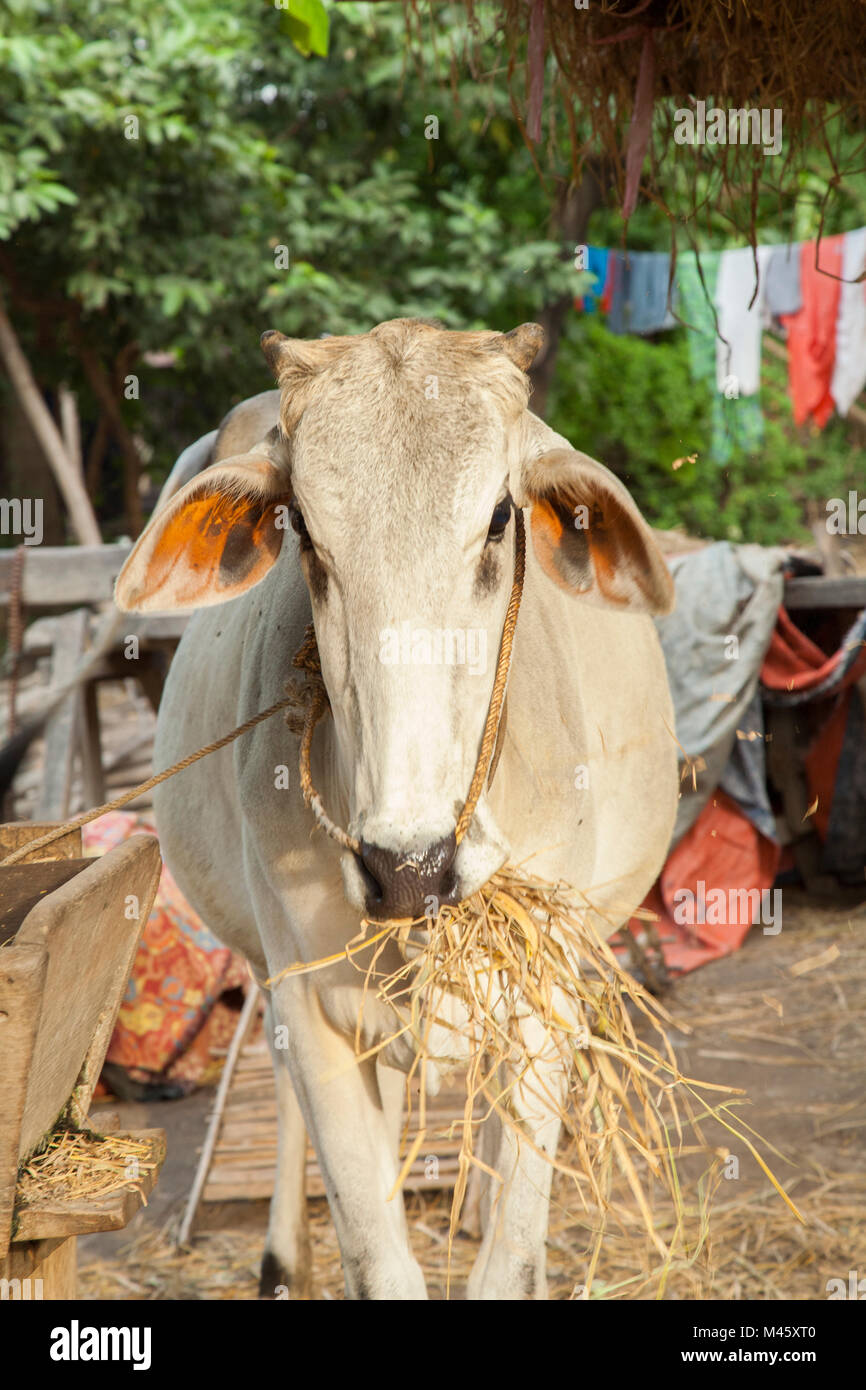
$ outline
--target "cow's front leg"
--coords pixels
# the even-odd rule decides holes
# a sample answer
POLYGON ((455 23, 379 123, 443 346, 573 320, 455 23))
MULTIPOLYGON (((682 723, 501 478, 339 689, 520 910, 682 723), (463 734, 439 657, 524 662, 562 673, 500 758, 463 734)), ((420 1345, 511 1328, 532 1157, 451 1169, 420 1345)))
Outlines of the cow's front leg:
POLYGON ((278 1128, 277 1171, 274 1192, 271 1200, 268 1230, 261 1266, 260 1297, 267 1298, 285 1297, 284 1289, 293 1298, 310 1298, 312 1290, 312 1266, 305 1184, 306 1172, 307 1132, 286 1061, 286 1051, 278 1045, 271 1003, 267 1001, 264 1023, 273 1061, 276 1092, 278 1128))
POLYGON ((395 1124, 392 1104, 387 1114, 377 1079, 376 1061, 358 1062, 352 1042, 327 1021, 306 981, 284 982, 273 989, 274 1020, 284 1025, 288 1046, 285 1054, 303 1116, 317 1154, 341 1250, 347 1297, 354 1299, 395 1300, 427 1299, 422 1270, 411 1254, 402 1193, 388 1200, 400 1170, 393 1142, 395 1124))
POLYGON ((558 1056, 552 1054, 540 1024, 531 1019, 523 1029, 528 1048, 535 1047, 533 1068, 510 1091, 512 1109, 520 1127, 504 1119, 493 1124, 489 1137, 495 1140, 495 1154, 485 1147, 484 1158, 503 1181, 487 1180, 482 1202, 483 1241, 468 1282, 467 1297, 473 1300, 500 1300, 543 1299, 547 1298, 546 1246, 552 1176, 561 1123, 557 1110, 565 1095, 565 1074, 558 1056))

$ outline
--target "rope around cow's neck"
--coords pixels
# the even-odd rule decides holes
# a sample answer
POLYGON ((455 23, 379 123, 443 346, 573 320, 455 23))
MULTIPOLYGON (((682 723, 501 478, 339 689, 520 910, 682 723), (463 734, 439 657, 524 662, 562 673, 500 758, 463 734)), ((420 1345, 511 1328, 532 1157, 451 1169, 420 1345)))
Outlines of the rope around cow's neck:
MULTIPOLYGON (((321 677, 314 631, 311 624, 294 661, 295 665, 307 671, 309 677, 304 699, 295 687, 282 699, 245 721, 231 732, 188 755, 167 769, 150 777, 129 791, 60 825, 43 835, 24 844, 0 862, 0 868, 15 864, 70 832, 126 805, 204 757, 228 745, 280 711, 306 705, 306 710, 300 730, 299 771, 302 794, 318 825, 344 848, 360 854, 360 842, 333 822, 327 814, 312 780, 309 761, 315 726, 329 705, 326 687, 321 677)), ((520 606, 525 572, 525 531, 521 510, 515 509, 515 562, 513 584, 504 623, 493 688, 479 754, 466 802, 457 823, 454 840, 459 844, 468 828, 480 797, 495 749, 510 666, 513 638, 520 606)))
MULTIPOLYGON (((466 801, 456 826, 455 841, 459 845, 469 827, 486 780, 496 745, 503 703, 509 674, 513 639, 521 601, 525 571, 525 530, 521 511, 516 508, 515 557, 513 584, 504 622, 493 688, 478 757, 466 801)), ((299 770, 302 793, 319 826, 342 847, 360 855, 360 842, 331 820, 312 781, 310 758, 315 727, 328 705, 327 691, 320 674, 314 636, 311 627, 294 663, 306 670, 312 679, 312 689, 308 696, 308 705, 302 728, 299 755, 299 770)))

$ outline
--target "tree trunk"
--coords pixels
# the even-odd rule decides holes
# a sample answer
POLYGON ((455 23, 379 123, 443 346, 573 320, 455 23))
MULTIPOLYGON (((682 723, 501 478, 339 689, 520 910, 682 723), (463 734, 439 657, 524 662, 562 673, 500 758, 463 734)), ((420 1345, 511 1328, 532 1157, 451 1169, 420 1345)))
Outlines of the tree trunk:
MULTIPOLYGON (((121 386, 111 380, 97 354, 84 340, 76 326, 73 335, 78 355, 95 396, 110 425, 113 434, 122 452, 124 465, 124 503, 126 527, 134 540, 143 528, 143 510, 138 487, 141 470, 141 460, 137 446, 124 420, 120 404, 121 386)), ((137 349, 131 343, 122 352, 121 359, 128 366, 137 349)))
MULTIPOLYGON (((561 186, 553 218, 553 236, 563 244, 562 259, 569 261, 573 259, 576 246, 585 243, 590 215, 603 201, 610 180, 605 168, 587 160, 580 183, 561 186)), ((545 330, 546 342, 528 373, 533 389, 529 407, 543 419, 546 413, 548 394, 553 378, 560 339, 567 314, 573 311, 573 295, 567 294, 542 309, 537 320, 545 330)))
POLYGON ((101 534, 80 473, 66 452, 63 440, 38 386, 3 305, 0 302, 0 352, 13 388, 51 467, 67 508, 72 528, 80 545, 101 545, 101 534))

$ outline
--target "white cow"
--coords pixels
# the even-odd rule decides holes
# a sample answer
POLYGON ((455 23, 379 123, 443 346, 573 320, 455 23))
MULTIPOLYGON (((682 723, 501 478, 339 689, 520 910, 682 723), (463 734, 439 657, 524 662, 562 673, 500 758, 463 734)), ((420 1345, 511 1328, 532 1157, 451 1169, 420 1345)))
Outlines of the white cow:
MULTIPOLYGON (((669 611, 674 587, 650 532, 621 482, 529 413, 526 370, 542 337, 536 324, 506 333, 444 331, 422 322, 395 319, 359 336, 299 342, 270 331, 262 342, 280 389, 235 410, 215 442, 213 462, 156 512, 117 581, 117 603, 126 611, 197 609, 174 660, 159 716, 155 764, 163 768, 278 700, 312 614, 331 711, 314 736, 312 772, 328 814, 360 841, 361 855, 342 850, 315 827, 297 786, 297 740, 279 715, 159 788, 155 811, 166 860, 192 904, 222 940, 245 955, 260 980, 294 962, 330 956, 357 934, 362 912, 381 919, 423 912, 429 896, 455 903, 475 892, 504 863, 532 859, 533 872, 593 892, 609 932, 638 905, 662 866, 674 820, 677 786, 673 717, 661 650, 650 614, 669 611), (524 509, 529 539, 524 596, 513 649, 505 734, 497 770, 459 847, 454 834, 478 757, 513 573, 514 506, 524 509)), ((280 1123, 278 1171, 262 1273, 263 1290, 309 1288, 309 1252, 303 1193, 305 1126, 315 1146, 339 1239, 348 1297, 383 1299, 425 1298, 425 1281, 410 1248, 402 1201, 387 1200, 399 1171, 397 1148, 408 1044, 358 1065, 354 1045, 362 976, 347 963, 275 985, 269 1006, 280 1123)), ((515 1104, 533 1146, 502 1125, 493 1138, 493 1165, 504 1182, 501 1198, 490 1207, 468 1296, 489 1299, 544 1297, 547 1206, 559 1122, 516 1092, 515 1104)), ((390 1008, 367 1001, 361 1038, 365 1050, 395 1032, 390 1008)), ((538 1032, 538 1065, 562 1089, 538 1032)))

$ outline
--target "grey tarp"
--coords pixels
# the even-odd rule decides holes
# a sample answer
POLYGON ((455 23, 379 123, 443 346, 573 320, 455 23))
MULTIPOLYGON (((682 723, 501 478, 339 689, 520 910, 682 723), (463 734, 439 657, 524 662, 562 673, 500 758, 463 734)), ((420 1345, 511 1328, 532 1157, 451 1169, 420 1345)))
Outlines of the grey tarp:
POLYGON ((673 614, 657 621, 672 693, 683 780, 671 848, 687 833, 717 785, 730 793, 763 833, 773 837, 774 823, 766 792, 763 724, 757 682, 782 600, 786 550, 720 542, 690 553, 669 557, 668 562, 676 584, 677 604, 673 614), (695 787, 683 750, 690 760, 699 760, 695 787))

